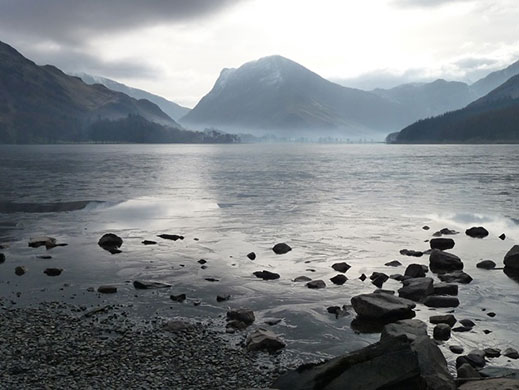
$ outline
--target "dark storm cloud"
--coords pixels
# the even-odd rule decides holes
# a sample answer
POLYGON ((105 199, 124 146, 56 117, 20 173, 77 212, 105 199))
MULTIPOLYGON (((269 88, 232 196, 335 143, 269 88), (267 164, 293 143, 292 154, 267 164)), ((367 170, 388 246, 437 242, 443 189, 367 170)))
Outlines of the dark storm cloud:
POLYGON ((18 34, 32 36, 57 42, 80 43, 92 36, 125 30, 132 30, 150 25, 184 21, 207 16, 223 9, 242 0, 158 0, 152 1, 136 0, 0 0, 0 29, 6 31, 14 31, 18 34))

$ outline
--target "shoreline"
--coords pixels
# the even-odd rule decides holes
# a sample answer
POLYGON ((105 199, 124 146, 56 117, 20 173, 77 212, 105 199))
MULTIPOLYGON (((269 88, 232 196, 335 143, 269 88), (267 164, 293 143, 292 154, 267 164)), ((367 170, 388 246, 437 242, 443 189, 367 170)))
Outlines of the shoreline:
POLYGON ((224 333, 216 331, 206 324, 178 319, 169 324, 166 319, 154 319, 145 322, 132 320, 122 305, 110 305, 107 310, 99 310, 57 302, 49 302, 22 308, 7 308, 0 300, 0 340, 0 352, 3 358, 0 364, 0 389, 67 388, 146 388, 199 389, 268 387, 285 369, 279 355, 269 355, 265 353, 245 352, 241 346, 233 346, 223 337, 224 333))

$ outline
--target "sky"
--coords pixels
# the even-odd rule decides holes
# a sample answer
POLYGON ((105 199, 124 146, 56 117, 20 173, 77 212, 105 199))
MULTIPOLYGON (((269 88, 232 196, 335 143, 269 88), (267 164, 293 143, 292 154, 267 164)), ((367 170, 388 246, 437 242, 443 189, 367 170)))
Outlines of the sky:
POLYGON ((191 108, 210 90, 223 68, 238 67, 248 61, 276 54, 292 59, 324 77, 347 86, 364 89, 389 88, 402 83, 431 81, 438 78, 472 82, 519 59, 519 1, 515 0, 148 0, 0 0, 0 40, 11 45, 38 64, 53 64, 67 72, 83 72, 112 79, 159 95, 191 108))

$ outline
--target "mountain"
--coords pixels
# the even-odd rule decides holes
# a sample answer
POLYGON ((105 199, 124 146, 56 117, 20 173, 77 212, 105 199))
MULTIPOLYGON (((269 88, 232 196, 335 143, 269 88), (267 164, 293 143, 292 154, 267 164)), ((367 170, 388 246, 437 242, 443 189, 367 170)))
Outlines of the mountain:
POLYGON ((472 84, 471 88, 475 94, 479 97, 486 95, 488 93, 504 83, 512 77, 519 74, 519 61, 517 61, 504 69, 497 71, 491 73, 485 77, 472 84))
POLYGON ((114 91, 121 92, 136 99, 145 99, 155 104, 172 119, 177 120, 188 113, 190 109, 177 104, 162 97, 137 88, 133 88, 118 82, 104 77, 94 76, 84 73, 77 73, 71 75, 79 77, 87 84, 91 85, 96 84, 100 84, 114 91))
POLYGON ((442 79, 429 83, 417 83, 405 84, 389 89, 375 89, 372 92, 382 97, 401 104, 415 116, 414 120, 419 119, 426 118, 464 107, 478 97, 472 90, 470 86, 462 82, 446 81, 442 79))
POLYGON ((394 134, 389 135, 387 141, 393 143, 515 143, 519 142, 519 75, 516 75, 491 92, 462 109, 429 119, 419 121, 394 134))
POLYGON ((384 133, 403 126, 413 120, 403 105, 369 92, 343 87, 329 81, 300 65, 286 58, 279 56, 269 56, 243 65, 236 69, 223 69, 214 86, 187 115, 179 120, 183 124, 199 128, 208 127, 215 127, 226 130, 259 134, 272 133, 277 135, 292 136, 308 135, 313 136, 333 135, 361 137, 384 133))
POLYGON ((136 100, 122 93, 113 91, 101 85, 88 85, 76 77, 69 76, 52 65, 39 66, 24 57, 12 47, 0 41, 0 143, 39 143, 88 141, 89 126, 102 119, 116 121, 132 115, 141 117, 148 122, 174 128, 182 128, 154 104, 146 100, 136 100))

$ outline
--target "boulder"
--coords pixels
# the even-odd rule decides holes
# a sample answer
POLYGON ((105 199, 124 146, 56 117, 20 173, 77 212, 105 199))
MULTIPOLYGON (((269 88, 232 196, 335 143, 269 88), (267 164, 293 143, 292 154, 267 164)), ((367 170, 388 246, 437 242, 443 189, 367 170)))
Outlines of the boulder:
POLYGON ((457 296, 458 294, 458 285, 456 284, 441 282, 437 283, 433 284, 434 295, 446 295, 457 296))
POLYGON ((97 292, 104 294, 112 294, 117 292, 117 287, 108 285, 103 285, 99 287, 98 286, 97 292))
POLYGON ((264 280, 275 280, 280 278, 280 275, 276 273, 275 273, 265 270, 261 271, 257 271, 252 274, 259 278, 260 278, 264 280))
POLYGON ((462 346, 456 345, 452 345, 448 347, 450 348, 449 349, 452 353, 456 354, 460 354, 464 352, 464 348, 462 346))
POLYGON ((156 241, 148 240, 143 240, 141 243, 144 245, 156 245, 157 243, 156 241))
POLYGON ((336 263, 332 265, 332 267, 335 271, 343 273, 347 272, 351 267, 350 265, 345 262, 340 262, 342 263, 336 263))
POLYGON ((452 229, 446 228, 444 228, 439 231, 439 233, 442 235, 455 235, 460 233, 452 229))
POLYGON ((347 277, 341 274, 339 274, 335 276, 331 278, 330 279, 331 282, 337 285, 342 285, 348 280, 347 277))
POLYGON ((179 235, 175 234, 161 234, 157 237, 164 239, 176 241, 179 240, 184 240, 184 236, 179 235))
POLYGON ((367 277, 363 272, 359 277, 359 279, 362 281, 364 281, 368 278, 367 277))
POLYGON ((284 243, 279 243, 275 245, 274 246, 272 249, 274 252, 274 253, 279 255, 281 254, 285 254, 292 250, 292 249, 288 244, 284 243))
POLYGON ((44 273, 48 276, 58 276, 62 273, 63 269, 59 268, 47 268, 42 272, 44 273))
POLYGON ((490 260, 484 260, 476 264, 476 267, 479 268, 488 270, 493 269, 496 267, 496 263, 494 261, 490 260))
POLYGON ((439 279, 444 282, 449 283, 456 283, 467 284, 471 282, 473 280, 471 276, 466 273, 462 271, 458 270, 459 271, 454 271, 449 273, 439 274, 438 275, 439 279))
POLYGON ((297 277, 292 281, 297 282, 307 282, 312 280, 312 279, 306 276, 301 276, 297 277))
POLYGON ((173 332, 177 332, 186 331, 194 329, 194 325, 188 322, 180 320, 170 320, 163 324, 163 329, 167 331, 173 332))
POLYGON ((247 257, 251 260, 255 260, 256 258, 256 254, 253 252, 251 252, 247 254, 247 257))
POLYGON ((252 324, 255 320, 255 316, 253 311, 249 309, 247 309, 241 308, 243 309, 229 310, 226 315, 227 321, 231 321, 233 320, 241 322, 247 325, 247 326, 252 324))
POLYGON ((351 302, 354 309, 358 316, 361 318, 380 321, 406 319, 414 317, 415 314, 413 310, 417 305, 413 302, 406 299, 387 294, 372 294, 363 294, 352 297, 351 302))
POLYGON ((457 321, 453 314, 447 314, 445 315, 437 315, 429 317, 429 321, 433 324, 447 324, 452 328, 457 321))
POLYGON ((469 354, 457 357, 456 360, 456 367, 460 367, 462 365, 467 363, 469 364, 476 369, 484 367, 486 363, 484 357, 484 352, 483 355, 482 355, 478 353, 471 353, 473 352, 469 353, 469 354))
MULTIPOLYGON (((481 376, 477 370, 471 365, 468 363, 462 363, 457 369, 457 376, 458 380, 475 379, 480 378, 481 376)), ((467 381, 462 381, 465 382, 467 381)))
POLYGON ((4 263, 6 259, 5 254, 1 253, 0 254, 0 264, 4 263))
POLYGON ((58 245, 55 238, 46 236, 40 236, 38 237, 30 238, 28 245, 28 246, 33 248, 37 248, 41 246, 45 246, 47 248, 45 249, 50 249, 58 245))
POLYGON ((455 307, 459 306, 459 301, 457 297, 450 296, 436 295, 431 295, 427 297, 426 297, 424 301, 423 302, 425 306, 439 308, 455 307))
POLYGON ((506 236, 503 232, 498 238, 502 240, 505 240, 506 238, 506 236))
POLYGON ((273 353, 285 347, 286 345, 280 338, 279 336, 268 330, 263 329, 259 328, 248 334, 245 344, 248 351, 258 351, 263 350, 268 352, 273 353))
POLYGON ((119 253, 122 252, 118 249, 122 246, 123 242, 122 238, 112 233, 109 233, 105 234, 99 239, 98 244, 100 247, 108 251, 113 254, 119 253))
POLYGON ((451 327, 447 324, 439 324, 434 327, 433 332, 433 336, 435 340, 446 341, 450 339, 451 335, 451 327))
POLYGON ((479 226, 481 227, 472 227, 468 229, 465 231, 466 235, 467 235, 474 238, 483 238, 487 236, 488 236, 489 232, 483 227, 479 226))
POLYGON ((394 290, 382 289, 377 289, 372 293, 381 294, 387 294, 394 295, 395 293, 395 291, 394 290))
POLYGON ((306 288, 307 287, 311 289, 321 289, 326 287, 326 285, 324 281, 320 280, 312 280, 306 284, 306 288))
POLYGON ((403 264, 401 263, 397 260, 392 260, 394 261, 391 261, 387 263, 385 263, 385 266, 395 267, 400 266, 403 264))
POLYGON ((418 278, 425 277, 426 272, 423 266, 419 264, 410 264, 406 269, 404 275, 404 276, 408 276, 412 278, 418 278))
POLYGON ((27 271, 26 267, 24 266, 18 266, 16 267, 15 268, 15 273, 17 276, 21 276, 25 274, 27 271))
POLYGON ((423 322, 419 320, 413 319, 408 319, 404 320, 401 320, 385 325, 381 333, 380 340, 383 341, 389 337, 398 337, 403 335, 410 341, 414 341, 418 337, 423 336, 427 336, 427 325, 423 322))
POLYGON ((216 300, 217 302, 221 302, 228 301, 231 297, 231 295, 217 295, 216 300))
POLYGON ((153 281, 139 281, 137 280, 133 282, 133 285, 135 289, 151 289, 166 288, 171 287, 171 285, 164 283, 153 281))
POLYGON ((448 371, 446 362, 440 350, 430 338, 426 336, 417 337, 414 342, 410 343, 405 335, 398 337, 389 337, 379 342, 327 361, 315 364, 306 364, 294 370, 289 371, 278 378, 271 387, 281 390, 308 389, 331 390, 346 389, 350 390, 407 389, 456 390, 454 380, 448 371))
POLYGON ((435 273, 441 273, 463 269, 463 263, 460 258, 453 254, 436 249, 433 249, 431 253, 429 258, 430 266, 431 271, 435 273))
POLYGON ((514 245, 507 253, 504 258, 504 261, 505 269, 509 268, 510 269, 519 272, 519 245, 514 245))
POLYGON ((473 328, 475 325, 474 321, 473 321, 469 319, 461 319, 463 320, 459 320, 459 323, 464 326, 473 328))
POLYGON ((452 249, 455 245, 455 243, 453 239, 449 238, 434 238, 430 240, 430 248, 432 249, 436 249, 443 250, 452 249))
POLYGON ((419 277, 415 278, 407 279, 403 281, 403 287, 398 290, 399 296, 403 298, 409 299, 415 301, 421 301, 433 293, 433 278, 419 277))
POLYGON ((484 380, 474 381, 470 381, 460 386, 458 390, 519 390, 519 380, 515 379, 495 378, 490 378, 484 380))
POLYGON ((485 357, 494 358, 500 357, 501 355, 501 350, 497 348, 486 348, 484 349, 485 355, 485 357))

